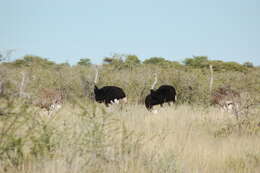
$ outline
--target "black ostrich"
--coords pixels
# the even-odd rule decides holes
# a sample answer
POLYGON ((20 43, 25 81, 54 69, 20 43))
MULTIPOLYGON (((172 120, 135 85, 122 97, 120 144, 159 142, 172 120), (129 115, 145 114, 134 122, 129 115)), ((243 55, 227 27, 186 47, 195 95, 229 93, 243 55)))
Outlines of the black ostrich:
POLYGON ((156 90, 153 89, 155 85, 157 82, 157 76, 155 73, 155 81, 152 86, 150 92, 150 94, 146 96, 145 101, 145 105, 148 110, 152 110, 153 106, 158 105, 164 106, 163 105, 163 103, 167 103, 170 104, 170 102, 175 102, 177 98, 176 97, 176 91, 174 87, 170 85, 162 85, 156 90))
POLYGON ((98 71, 96 68, 96 74, 94 83, 95 83, 94 89, 95 99, 98 103, 103 103, 107 106, 109 106, 109 104, 118 104, 121 100, 125 103, 127 102, 127 98, 125 93, 122 88, 115 86, 105 86, 101 88, 98 88, 96 85, 98 77, 98 71))

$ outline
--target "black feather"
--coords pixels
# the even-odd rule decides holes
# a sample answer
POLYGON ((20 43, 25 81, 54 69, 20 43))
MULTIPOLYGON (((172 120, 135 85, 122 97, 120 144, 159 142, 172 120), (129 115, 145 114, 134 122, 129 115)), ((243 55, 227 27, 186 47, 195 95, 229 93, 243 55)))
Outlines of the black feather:
POLYGON ((106 107, 107 106, 116 99, 122 99, 126 97, 126 95, 122 88, 116 87, 118 86, 105 86, 99 89, 95 84, 94 92, 95 96, 95 100, 100 103, 105 103, 106 107))
POLYGON ((158 105, 160 104, 161 106, 166 102, 175 102, 176 91, 174 87, 169 85, 162 85, 156 90, 151 90, 149 95, 146 96, 145 101, 145 105, 148 110, 152 109, 153 106, 158 105))

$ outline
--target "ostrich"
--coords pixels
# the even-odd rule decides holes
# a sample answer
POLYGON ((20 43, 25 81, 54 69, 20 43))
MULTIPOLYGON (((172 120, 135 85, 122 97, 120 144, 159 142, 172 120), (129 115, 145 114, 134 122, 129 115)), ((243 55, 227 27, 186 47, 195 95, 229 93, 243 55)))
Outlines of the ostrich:
POLYGON ((220 107, 223 111, 232 112, 230 111, 235 111, 238 106, 238 102, 237 102, 240 97, 240 95, 237 91, 233 90, 232 90, 230 86, 225 86, 227 87, 221 87, 217 89, 212 93, 211 104, 220 106, 220 107))
POLYGON ((125 103, 127 102, 127 98, 125 93, 122 88, 115 86, 105 86, 101 88, 99 88, 96 86, 98 77, 98 70, 96 67, 96 74, 94 82, 95 86, 94 87, 95 100, 99 103, 104 103, 108 108, 109 104, 118 104, 121 100, 125 103))
POLYGON ((44 88, 40 90, 39 95, 37 99, 33 101, 33 104, 41 108, 41 109, 45 109, 48 111, 48 115, 52 114, 51 113, 56 111, 60 109, 61 108, 63 103, 64 103, 65 97, 65 93, 64 89, 56 89, 48 88, 44 88))
POLYGON ((213 73, 213 67, 214 66, 210 65, 210 73, 211 75, 210 80, 210 84, 209 88, 211 96, 211 100, 210 101, 212 105, 218 105, 221 109, 222 111, 231 112, 235 113, 236 117, 237 117, 239 105, 240 93, 234 90, 229 86, 222 87, 218 88, 212 92, 213 80, 214 82, 213 73))
POLYGON ((151 88, 150 93, 150 94, 146 96, 145 101, 145 105, 148 110, 151 110, 155 105, 159 105, 163 106, 163 103, 167 102, 169 105, 171 101, 172 102, 174 103, 177 100, 176 95, 176 91, 174 87, 170 85, 162 85, 156 90, 154 90, 154 87, 157 82, 157 76, 155 73, 155 80, 151 88))

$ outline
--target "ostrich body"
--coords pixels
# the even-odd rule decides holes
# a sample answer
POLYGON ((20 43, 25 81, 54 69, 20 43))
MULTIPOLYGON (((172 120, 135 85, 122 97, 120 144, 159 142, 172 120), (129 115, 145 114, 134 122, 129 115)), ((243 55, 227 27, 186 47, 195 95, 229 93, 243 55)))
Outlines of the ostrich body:
POLYGON ((95 94, 95 100, 99 103, 105 103, 106 106, 110 105, 108 104, 119 103, 119 99, 120 101, 121 99, 126 102, 126 96, 122 88, 120 88, 116 86, 105 86, 99 89, 95 84, 94 92, 95 94))
POLYGON ((101 88, 99 88, 96 86, 98 75, 98 71, 96 68, 96 75, 94 83, 95 83, 94 92, 95 96, 95 100, 99 103, 103 103, 107 106, 109 106, 109 104, 114 104, 114 103, 118 104, 121 100, 126 103, 127 101, 126 95, 122 88, 115 86, 105 86, 101 88))
POLYGON ((157 81, 157 76, 155 76, 155 81, 152 86, 150 92, 150 94, 146 96, 145 101, 145 105, 148 110, 151 110, 155 105, 159 105, 163 106, 163 103, 168 103, 173 102, 173 104, 176 100, 176 91, 174 87, 170 85, 162 85, 156 90, 153 89, 157 81))

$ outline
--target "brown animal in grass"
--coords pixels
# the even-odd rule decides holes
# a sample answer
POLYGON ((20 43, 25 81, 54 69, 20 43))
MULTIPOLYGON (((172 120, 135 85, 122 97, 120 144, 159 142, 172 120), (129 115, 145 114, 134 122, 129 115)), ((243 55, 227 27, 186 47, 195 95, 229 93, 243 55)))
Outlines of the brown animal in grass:
POLYGON ((43 109, 45 109, 49 112, 50 111, 57 110, 61 107, 64 102, 65 96, 65 91, 62 89, 60 89, 44 88, 40 90, 38 98, 34 101, 34 104, 39 107, 43 109))
POLYGON ((215 90, 212 95, 211 104, 220 106, 221 109, 229 112, 233 110, 237 107, 238 107, 238 101, 240 97, 240 93, 230 88, 232 87, 229 86, 225 86, 227 87, 221 87, 215 90))

